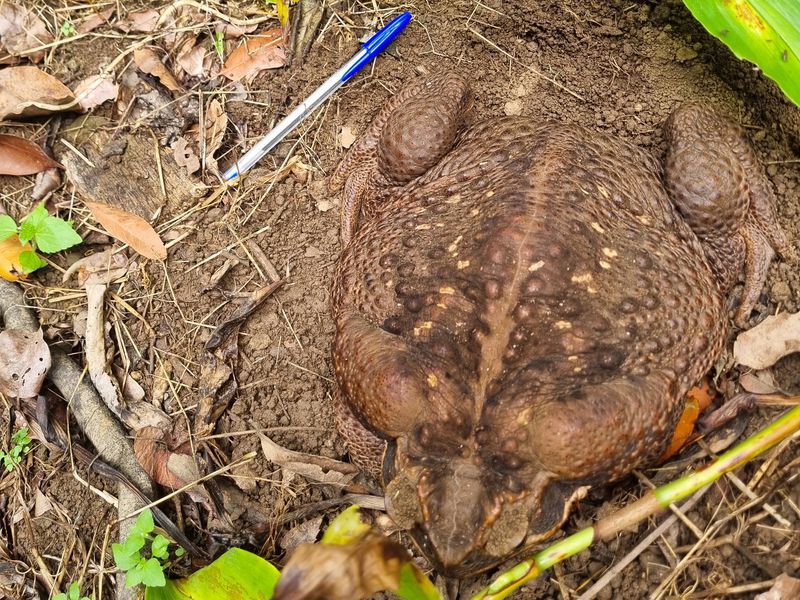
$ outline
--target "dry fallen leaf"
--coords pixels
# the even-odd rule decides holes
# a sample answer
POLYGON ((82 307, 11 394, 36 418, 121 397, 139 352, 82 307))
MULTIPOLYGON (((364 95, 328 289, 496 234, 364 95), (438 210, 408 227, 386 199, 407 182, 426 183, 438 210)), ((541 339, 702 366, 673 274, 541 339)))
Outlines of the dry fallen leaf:
POLYGON ((0 134, 0 174, 21 176, 35 174, 53 168, 62 166, 45 153, 40 146, 26 139, 10 135, 0 134))
POLYGON ((183 452, 170 449, 168 443, 168 434, 159 428, 149 426, 137 430, 134 442, 134 452, 138 461, 151 478, 156 482, 172 490, 178 489, 190 483, 200 479, 200 473, 192 456, 183 452))
POLYGON ((116 8, 110 8, 95 14, 94 14, 78 25, 76 28, 77 33, 81 34, 90 32, 102 25, 107 23, 113 14, 115 9, 116 8))
POLYGON ((51 168, 37 174, 31 195, 32 199, 37 201, 45 198, 62 184, 61 171, 57 168, 51 168))
POLYGON ((187 140, 182 136, 178 136, 171 146, 174 152, 174 160, 178 165, 186 168, 188 173, 192 174, 200 169, 200 162, 197 156, 187 140))
POLYGON ((127 14, 127 20, 122 21, 118 24, 119 28, 127 32, 132 31, 148 33, 154 30, 160 16, 157 10, 151 9, 127 14))
POLYGON ((0 333, 0 392, 9 397, 24 398, 31 398, 37 396, 51 363, 50 349, 43 338, 43 333, 41 329, 33 333, 19 330, 5 330, 0 333))
POLYGON ((172 73, 163 63, 156 52, 149 48, 141 48, 134 51, 134 61, 141 71, 154 76, 158 78, 163 85, 173 92, 178 91, 182 89, 172 73))
POLYGON ((346 149, 351 147, 354 142, 357 139, 352 130, 349 126, 342 126, 339 137, 339 142, 341 147, 346 149))
POLYGON ((119 86, 113 82, 112 76, 95 75, 81 81, 76 87, 74 93, 76 99, 81 108, 85 111, 91 110, 109 100, 115 100, 119 92, 119 86))
POLYGON ((203 64, 207 49, 202 45, 197 45, 178 55, 176 61, 187 74, 194 77, 202 77, 204 69, 203 64))
POLYGON ((76 104, 72 93, 67 87, 52 76, 33 66, 8 67, 0 71, 0 119, 5 119, 9 117, 25 117, 49 114, 74 108, 76 104))
POLYGON ((759 370, 770 367, 783 357, 789 354, 800 351, 800 313, 783 313, 767 317, 763 322, 739 335, 734 344, 734 359, 739 364, 759 370))
POLYGON ((34 63, 40 62, 44 57, 46 50, 40 49, 33 52, 28 52, 54 42, 54 36, 48 31, 45 23, 33 12, 16 4, 7 1, 0 3, 0 42, 6 51, 13 56, 27 56, 34 63))
POLYGON ((95 219, 105 228, 109 235, 127 244, 141 255, 156 260, 165 260, 167 256, 166 248, 158 235, 149 223, 140 217, 115 207, 94 202, 85 202, 95 219))
POLYGON ((795 600, 800 597, 800 579, 794 578, 785 573, 783 573, 776 578, 774 583, 770 590, 754 597, 754 600, 795 600))
POLYGON ((396 590, 399 585, 401 568, 412 560, 406 550, 399 544, 373 531, 369 531, 356 541, 345 545, 317 544, 303 544, 292 554, 282 572, 273 596, 275 600, 350 600, 366 597, 383 590, 396 590))
POLYGON ((0 277, 9 281, 14 281, 23 280, 27 278, 23 268, 19 261, 19 257, 22 252, 34 250, 29 242, 23 246, 16 235, 13 235, 1 241, 0 242, 0 277))
POLYGON ((110 248, 101 252, 90 255, 76 261, 62 274, 62 283, 65 283, 76 271, 78 283, 81 287, 97 284, 110 284, 125 275, 128 269, 128 260, 123 253, 114 253, 110 248))
POLYGON ((230 54, 220 74, 234 81, 244 78, 253 78, 263 70, 283 67, 286 63, 286 55, 282 43, 282 33, 279 27, 265 32, 258 36, 246 40, 230 54))
POLYGON ((279 445, 263 434, 259 433, 262 450, 266 459, 284 469, 302 476, 313 481, 343 487, 347 486, 358 473, 358 468, 351 464, 326 457, 298 452, 287 449, 279 445))

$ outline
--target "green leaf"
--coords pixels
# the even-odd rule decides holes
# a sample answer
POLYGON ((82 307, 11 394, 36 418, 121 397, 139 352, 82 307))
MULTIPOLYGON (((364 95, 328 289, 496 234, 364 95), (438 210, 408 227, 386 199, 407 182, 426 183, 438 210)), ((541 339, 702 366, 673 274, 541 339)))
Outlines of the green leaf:
POLYGON ((43 260, 33 251, 24 251, 20 253, 18 258, 19 264, 26 273, 30 273, 35 271, 42 267, 46 266, 47 262, 43 260))
POLYGON ((144 564, 142 571, 142 583, 148 587, 162 587, 165 585, 166 581, 161 563, 155 558, 149 558, 144 564))
POLYGON ((160 534, 158 534, 153 540, 151 546, 151 554, 156 557, 164 559, 168 557, 168 547, 170 542, 167 538, 160 534))
POLYGON ((70 600, 65 593, 59 593, 53 596, 53 600, 70 600))
POLYGON ((185 550, 181 547, 178 547, 174 552, 176 557, 180 557, 184 555, 185 554, 185 550))
POLYGON ((138 532, 132 532, 121 545, 116 543, 112 545, 112 550, 115 562, 118 568, 123 571, 127 571, 135 567, 140 562, 140 549, 145 545, 145 539, 143 534, 138 532))
POLYGON ((330 524, 324 533, 321 542, 322 544, 345 545, 351 543, 366 533, 370 528, 370 526, 362 522, 357 504, 349 507, 337 516, 330 524))
POLYGON ((141 513, 134 524, 131 529, 131 534, 136 533, 140 533, 143 535, 151 533, 154 529, 155 526, 151 510, 148 508, 141 513))
POLYGON ((401 569, 399 586, 396 592, 399 597, 403 600, 441 600, 441 596, 436 588, 430 580, 416 567, 411 563, 406 563, 401 569))
POLYGON ((0 241, 4 240, 17 232, 17 227, 16 223, 13 218, 7 215, 3 214, 0 217, 0 241))
POLYGON ((140 584, 143 578, 143 567, 145 563, 144 559, 140 559, 135 567, 129 570, 125 574, 126 588, 130 588, 140 584))
POLYGON ((49 216, 38 226, 34 239, 39 250, 49 253, 59 252, 82 242, 82 238, 74 230, 71 221, 66 221, 56 217, 49 216))
POLYGON ((78 582, 73 582, 70 586, 68 591, 70 600, 80 600, 79 598, 80 594, 80 590, 78 582))
POLYGON ((22 222, 23 226, 27 225, 36 230, 39 226, 49 215, 49 214, 43 202, 34 208, 34 209, 22 222))
POLYGON ((796 105, 800 106, 800 4, 795 0, 684 0, 684 3, 696 19, 712 34, 728 46, 738 58, 752 61, 769 77, 776 81, 783 91, 796 105))
POLYGON ((145 600, 248 600, 271 600, 280 574, 276 568, 261 557, 238 548, 232 548, 208 566, 201 569, 186 578, 178 580, 167 580, 166 586, 158 588, 147 588, 145 592, 145 600))

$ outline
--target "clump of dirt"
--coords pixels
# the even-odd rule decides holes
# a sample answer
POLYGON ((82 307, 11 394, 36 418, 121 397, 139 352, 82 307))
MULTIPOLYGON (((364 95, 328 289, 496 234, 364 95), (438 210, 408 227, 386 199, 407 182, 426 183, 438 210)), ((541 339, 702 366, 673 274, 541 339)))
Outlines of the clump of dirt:
MULTIPOLYGON (((270 281, 255 267, 251 242, 261 249, 287 283, 242 326, 235 375, 239 390, 218 422, 207 467, 261 450, 254 430, 269 429, 270 438, 289 448, 341 459, 345 449, 335 431, 331 405, 332 381, 329 354, 333 326, 329 313, 329 288, 340 249, 337 200, 326 193, 325 182, 344 152, 338 140, 343 127, 360 134, 383 103, 420 74, 457 70, 468 75, 475 93, 475 120, 506 114, 576 124, 617 135, 664 157, 663 123, 673 109, 686 100, 713 105, 747 128, 776 191, 778 216, 790 240, 800 239, 800 112, 783 97, 775 85, 735 58, 696 23, 678 0, 655 3, 638 0, 591 3, 521 0, 457 0, 445 3, 418 2, 410 7, 415 19, 395 44, 262 162, 232 195, 195 215, 171 251, 166 271, 151 264, 132 277, 125 296, 138 314, 117 315, 126 327, 125 345, 141 383, 171 415, 191 414, 199 400, 204 347, 213 329, 235 310, 242 294, 270 281), (292 152, 309 168, 268 185, 257 184, 261 176, 278 170, 292 152), (232 266, 222 278, 212 283, 213 274, 228 260, 232 266), (154 362, 151 346, 158 349, 164 362, 154 362)), ((743 504, 737 489, 724 482, 706 495, 686 516, 698 530, 717 528, 685 568, 677 563, 699 542, 694 532, 678 522, 596 597, 639 600, 662 588, 668 597, 719 590, 798 571, 798 513, 790 500, 798 485, 770 498, 775 510, 792 525, 777 524, 769 513, 719 527, 714 517, 721 506, 729 514, 743 504)), ((330 19, 302 65, 261 75, 250 87, 257 102, 229 98, 224 106, 236 135, 225 140, 230 152, 219 161, 225 166, 242 151, 241 138, 254 141, 356 52, 358 36, 374 28, 375 12, 365 12, 360 3, 334 3, 328 10, 346 18, 350 33, 330 19)), ((277 541, 289 526, 279 523, 283 514, 331 495, 332 491, 284 473, 259 458, 230 473, 236 492, 240 530, 214 536, 221 545, 246 542, 280 564, 284 557, 277 541)), ((636 544, 652 524, 644 524, 573 558, 521 590, 514 598, 576 597, 636 544)), ((85 547, 103 540, 98 528, 114 519, 96 496, 74 482, 70 473, 53 474, 49 484, 64 508, 91 525, 74 531, 85 547)), ((88 75, 118 54, 120 43, 76 41, 55 50, 54 74, 88 75)), ((643 494, 647 486, 630 477, 611 488, 596 491, 577 508, 564 529, 571 532, 643 494)), ((800 271, 795 257, 774 261, 766 288, 772 301, 786 311, 800 311, 800 271)), ((64 331, 77 321, 80 309, 32 292, 48 325, 64 331)), ((33 539, 52 556, 61 554, 63 532, 34 519, 33 539)), ((797 452, 796 447, 772 460, 758 490, 775 489, 797 452)), ((190 534, 204 535, 201 517, 189 513, 186 524, 190 534)), ((461 586, 464 598, 486 583, 486 578, 461 586)), ((754 427, 770 420, 775 413, 764 409, 753 417, 754 427)), ((386 2, 380 13, 384 18, 401 9, 398 2, 386 2)), ((161 218, 164 222, 188 207, 168 206, 161 218)), ((757 477, 755 465, 738 472, 744 482, 757 477)), ((3 190, 15 193, 16 182, 2 181, 3 190)), ((645 475, 660 482, 658 470, 645 475)), ((680 471, 667 469, 663 478, 680 471)))

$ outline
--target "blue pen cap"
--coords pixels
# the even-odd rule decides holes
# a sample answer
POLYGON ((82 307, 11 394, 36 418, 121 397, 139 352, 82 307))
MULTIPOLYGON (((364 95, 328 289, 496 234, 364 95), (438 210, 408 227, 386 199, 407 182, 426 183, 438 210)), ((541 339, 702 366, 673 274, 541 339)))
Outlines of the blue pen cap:
POLYGON ((366 51, 363 57, 355 64, 343 75, 341 80, 345 82, 351 78, 355 73, 368 63, 378 54, 384 50, 405 27, 410 21, 413 15, 409 12, 404 12, 393 19, 383 28, 377 32, 368 40, 364 44, 362 49, 366 51))

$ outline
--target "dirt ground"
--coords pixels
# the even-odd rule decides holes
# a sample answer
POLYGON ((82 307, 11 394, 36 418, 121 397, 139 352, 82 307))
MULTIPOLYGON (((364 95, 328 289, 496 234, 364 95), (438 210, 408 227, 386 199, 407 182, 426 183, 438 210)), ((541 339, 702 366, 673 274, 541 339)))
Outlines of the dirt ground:
MULTIPOLYGON (((329 287, 339 251, 337 199, 328 194, 324 183, 344 153, 340 140, 343 128, 358 136, 381 105, 419 75, 455 69, 469 76, 475 95, 475 120, 509 113, 581 125, 622 137, 664 157, 663 122, 674 108, 686 100, 712 105, 747 127, 776 192, 779 220, 792 241, 800 238, 800 111, 785 101, 775 86, 705 33, 679 1, 568 2, 522 0, 365 2, 330 1, 320 32, 303 65, 267 71, 248 86, 249 95, 241 99, 221 80, 195 83, 188 96, 220 99, 230 120, 219 162, 223 168, 356 51, 358 39, 401 10, 410 10, 415 18, 396 43, 275 150, 240 187, 168 231, 174 240, 165 269, 150 262, 133 274, 120 294, 148 323, 125 311, 112 314, 130 334, 119 340, 149 398, 177 419, 192 415, 199 401, 204 348, 215 326, 236 310, 246 293, 270 282, 241 240, 254 240, 286 283, 249 318, 241 330, 234 375, 239 388, 215 427, 214 450, 204 453, 200 465, 209 472, 262 447, 253 429, 270 428, 269 437, 287 448, 343 459, 344 447, 334 428, 331 398, 329 287), (290 154, 307 166, 270 185, 258 179, 279 169, 290 154), (234 265, 217 283, 211 277, 227 259, 234 265)), ((686 516, 695 530, 678 521, 597 594, 602 599, 753 597, 780 573, 800 574, 800 482, 796 477, 797 443, 792 442, 737 472, 743 482, 753 482, 761 502, 753 503, 727 480, 713 487, 686 516), (779 521, 763 507, 766 499, 781 517, 779 521)), ((105 534, 117 511, 72 474, 114 494, 114 486, 63 456, 40 449, 32 453, 25 476, 0 475, 3 540, 10 556, 41 572, 41 562, 68 582, 87 572, 83 589, 97 593, 103 545, 106 574, 110 560, 105 534), (42 493, 55 507, 38 517, 22 517, 21 506, 31 507, 42 493)), ((221 478, 234 528, 221 528, 188 500, 167 503, 165 510, 183 523, 190 539, 213 551, 241 544, 280 564, 285 560, 286 533, 301 522, 280 523, 282 515, 340 493, 288 474, 259 457, 221 478)), ((662 520, 661 516, 569 560, 518 592, 513 598, 577 598, 662 520)), ((60 340, 80 356, 80 341, 74 332, 86 303, 76 285, 52 273, 32 278, 25 288, 50 338, 60 340)), ((662 484, 704 459, 691 451, 678 461, 591 493, 576 509, 564 529, 570 533, 644 494, 647 480, 662 484)), ((132 39, 104 35, 100 33, 54 48, 45 68, 68 85, 90 75, 115 58, 132 39)), ((765 312, 800 310, 800 271, 796 262, 775 261, 763 296, 765 312)), ((26 191, 31 179, 1 178, 3 202, 11 215, 23 214, 32 205, 26 191)), ((773 370, 777 383, 784 391, 800 392, 800 361, 790 356, 773 370)), ((157 223, 166 223, 201 200, 168 198, 157 223)), ((760 409, 752 415, 746 429, 752 432, 775 417, 777 409, 760 409)), ((461 596, 467 598, 487 580, 462 583, 461 596)), ((158 139, 166 135, 163 123, 149 125, 158 139)), ((8 423, 14 403, 5 400, 3 423, 8 423)), ((302 521, 337 512, 330 510, 306 515, 302 521)), ((66 253, 58 263, 67 266, 77 255, 66 253)), ((68 183, 59 193, 67 202, 72 192, 68 183)))

